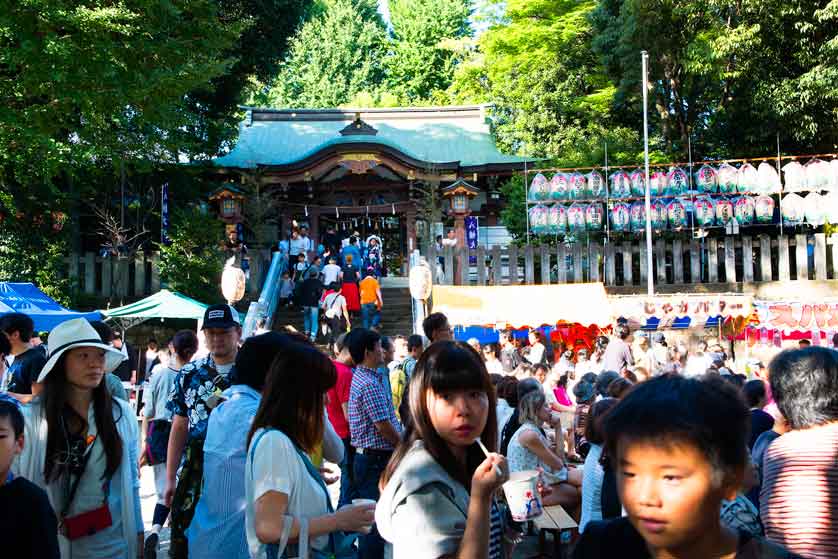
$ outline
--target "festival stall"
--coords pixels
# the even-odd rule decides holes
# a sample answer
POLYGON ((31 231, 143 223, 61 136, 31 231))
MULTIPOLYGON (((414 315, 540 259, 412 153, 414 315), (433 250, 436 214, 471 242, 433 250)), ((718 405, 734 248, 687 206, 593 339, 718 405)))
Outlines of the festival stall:
POLYGON ((66 309, 31 283, 22 283, 0 282, 0 315, 11 313, 25 313, 33 319, 35 332, 50 331, 59 324, 67 320, 83 317, 89 320, 101 320, 101 314, 95 311, 87 312, 79 312, 66 309))
POLYGON ((605 328, 611 324, 611 309, 603 284, 599 283, 582 284, 501 286, 433 286, 433 312, 441 312, 445 314, 454 330, 455 339, 462 340, 476 338, 482 343, 497 343, 500 330, 512 329, 517 337, 526 337, 528 329, 541 329, 549 339, 556 341, 563 340, 574 346, 581 344, 590 347, 595 337, 605 328))
POLYGON ((123 330, 137 325, 145 321, 153 319, 181 319, 202 320, 207 305, 199 302, 178 292, 164 289, 139 301, 120 307, 101 311, 107 320, 118 322, 123 330))
POLYGON ((751 296, 736 294, 678 294, 674 295, 659 295, 651 297, 645 295, 611 296, 611 303, 615 321, 625 320, 632 329, 651 330, 714 329, 718 331, 741 331, 749 322, 753 313, 753 302, 751 296))
POLYGON ((756 318, 738 338, 746 340, 749 346, 758 344, 766 346, 782 347, 785 340, 810 339, 813 345, 829 345, 834 335, 838 330, 838 297, 814 301, 776 301, 756 300, 754 304, 756 318))

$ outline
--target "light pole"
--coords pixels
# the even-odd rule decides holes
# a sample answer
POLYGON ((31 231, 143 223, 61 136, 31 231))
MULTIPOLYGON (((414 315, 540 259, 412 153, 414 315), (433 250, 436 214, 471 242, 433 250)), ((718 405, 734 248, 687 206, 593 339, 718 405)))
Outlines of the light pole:
POLYGON ((654 296, 654 285, 652 255, 653 257, 651 222, 651 198, 650 193, 648 127, 648 54, 645 50, 641 52, 642 65, 643 112, 644 132, 645 185, 645 206, 646 228, 646 236, 647 296, 654 296))

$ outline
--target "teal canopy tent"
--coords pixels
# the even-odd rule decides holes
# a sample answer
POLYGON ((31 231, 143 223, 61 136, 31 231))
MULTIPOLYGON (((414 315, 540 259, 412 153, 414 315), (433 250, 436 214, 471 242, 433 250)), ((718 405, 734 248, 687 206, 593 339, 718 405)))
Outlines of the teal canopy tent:
POLYGON ((106 319, 118 322, 124 330, 150 319, 184 319, 201 320, 208 305, 202 303, 180 293, 163 289, 155 294, 136 302, 117 308, 100 310, 106 319))

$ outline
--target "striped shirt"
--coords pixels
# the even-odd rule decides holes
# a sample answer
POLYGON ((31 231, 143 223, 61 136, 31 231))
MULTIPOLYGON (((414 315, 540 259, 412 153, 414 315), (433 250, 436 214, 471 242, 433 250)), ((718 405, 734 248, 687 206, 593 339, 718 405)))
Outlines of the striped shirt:
POLYGON ((838 512, 838 423, 832 423, 807 429, 789 432, 771 443, 765 454, 763 464, 763 481, 760 496, 760 510, 767 538, 793 552, 812 559, 838 558, 838 534, 833 523, 838 512))
POLYGON ((490 509, 490 524, 489 547, 488 559, 503 559, 503 520, 497 503, 493 498, 490 509))

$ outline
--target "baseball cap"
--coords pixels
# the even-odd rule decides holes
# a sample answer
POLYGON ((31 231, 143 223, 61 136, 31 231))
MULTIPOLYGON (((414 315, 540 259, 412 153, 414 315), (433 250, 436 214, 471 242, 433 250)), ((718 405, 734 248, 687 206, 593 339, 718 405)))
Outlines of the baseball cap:
POLYGON ((225 304, 216 304, 208 307, 205 312, 202 327, 202 329, 213 328, 231 328, 235 326, 241 326, 239 319, 238 312, 229 305, 225 304))

